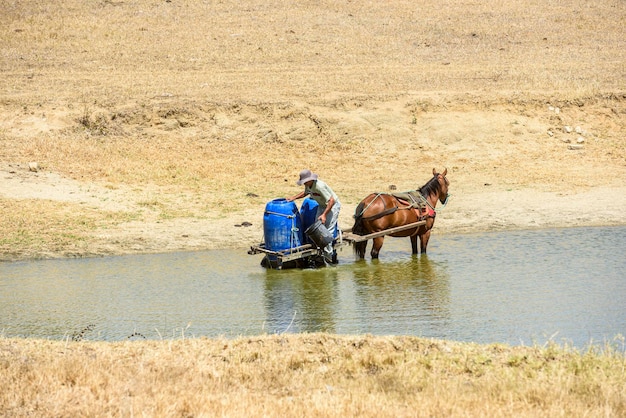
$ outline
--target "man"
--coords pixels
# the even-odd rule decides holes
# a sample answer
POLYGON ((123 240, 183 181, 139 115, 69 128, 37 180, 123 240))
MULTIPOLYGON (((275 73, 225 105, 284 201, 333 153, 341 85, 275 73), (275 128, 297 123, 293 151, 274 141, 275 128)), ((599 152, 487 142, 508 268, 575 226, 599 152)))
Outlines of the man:
MULTIPOLYGON (((341 205, 337 196, 331 188, 326 183, 319 179, 317 174, 308 169, 305 169, 300 172, 300 177, 296 184, 305 186, 304 190, 286 200, 291 201, 302 198, 308 195, 319 204, 316 212, 317 219, 321 221, 334 237, 337 224, 341 205)), ((325 260, 328 264, 333 262, 333 247, 331 242, 323 250, 325 260)))

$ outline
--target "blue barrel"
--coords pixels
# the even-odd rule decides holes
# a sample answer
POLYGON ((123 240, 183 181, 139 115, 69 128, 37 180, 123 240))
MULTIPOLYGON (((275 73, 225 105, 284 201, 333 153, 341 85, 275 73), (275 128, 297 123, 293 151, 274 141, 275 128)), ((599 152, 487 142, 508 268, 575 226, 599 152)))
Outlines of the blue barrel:
POLYGON ((264 231, 265 248, 272 251, 280 251, 297 247, 303 245, 303 232, 300 214, 296 204, 283 198, 272 200, 266 204, 263 221, 264 231))
MULTIPOLYGON (((300 213, 302 221, 302 230, 305 231, 310 227, 316 222, 318 204, 314 199, 306 197, 303 202, 300 209, 300 213)), ((313 241, 305 235, 304 238, 307 243, 313 244, 313 241)))

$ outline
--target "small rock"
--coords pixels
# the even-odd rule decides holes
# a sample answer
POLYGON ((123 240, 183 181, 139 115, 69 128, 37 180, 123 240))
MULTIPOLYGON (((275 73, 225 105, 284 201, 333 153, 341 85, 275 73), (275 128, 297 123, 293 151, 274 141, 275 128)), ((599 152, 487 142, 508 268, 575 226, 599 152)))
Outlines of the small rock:
POLYGON ((215 123, 218 127, 228 127, 232 125, 234 122, 230 119, 224 114, 219 113, 215 115, 214 115, 213 119, 215 123))
POLYGON ((555 114, 559 114, 560 113, 560 109, 558 107, 554 109, 555 114))
POLYGON ((581 127, 580 126, 576 126, 575 128, 575 132, 579 134, 581 134, 583 131, 581 127))
POLYGON ((568 149, 571 150, 581 150, 585 147, 581 144, 570 144, 569 146, 568 144, 568 149))
POLYGON ((553 137, 554 135, 554 133, 550 130, 547 131, 548 136, 553 137))
POLYGON ((171 131, 180 128, 180 124, 178 120, 174 119, 163 119, 162 122, 163 129, 167 131, 171 131))
POLYGON ((397 186, 392 184, 393 185, 389 185, 389 190, 396 190, 397 188, 397 186))
POLYGON ((563 127, 563 131, 566 133, 571 133, 572 131, 572 127, 567 125, 563 127))
POLYGON ((33 172, 37 172, 39 171, 39 167, 37 162, 30 162, 28 163, 29 171, 33 172))
POLYGON ((585 142, 585 139, 581 136, 580 135, 577 139, 577 143, 581 144, 585 142))

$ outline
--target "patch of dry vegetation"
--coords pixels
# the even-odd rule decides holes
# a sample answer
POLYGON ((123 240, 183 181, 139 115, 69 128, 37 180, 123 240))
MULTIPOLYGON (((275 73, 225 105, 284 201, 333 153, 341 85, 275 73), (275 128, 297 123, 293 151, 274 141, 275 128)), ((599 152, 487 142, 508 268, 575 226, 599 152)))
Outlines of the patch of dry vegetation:
POLYGON ((572 96, 612 90, 623 82, 624 39, 623 34, 624 9, 619 0, 546 2, 535 0, 493 3, 444 1, 436 4, 426 1, 359 2, 297 1, 286 7, 279 1, 218 2, 200 1, 159 2, 141 1, 103 1, 87 3, 71 0, 53 4, 37 0, 2 4, 2 70, 8 77, 8 97, 23 97, 23 92, 47 101, 61 98, 75 100, 77 93, 91 99, 126 100, 166 93, 188 97, 206 97, 224 101, 274 100, 278 97, 320 98, 336 91, 379 96, 411 91, 560 91, 572 96), (45 86, 51 75, 56 83, 45 86), (66 82, 71 88, 56 89, 66 82))
POLYGON ((580 352, 554 345, 543 347, 516 347, 445 342, 411 337, 336 336, 326 334, 276 335, 247 338, 105 343, 0 339, 0 385, 5 388, 0 397, 0 410, 9 416, 107 416, 111 415, 186 416, 320 416, 334 417, 355 416, 373 417, 424 416, 547 416, 621 417, 626 413, 626 377, 623 347, 606 346, 602 351, 596 349, 580 352))
POLYGON ((0 226, 0 253, 3 257, 19 259, 37 258, 48 255, 62 254, 66 256, 83 256, 89 253, 89 242, 94 231, 111 227, 132 218, 129 214, 111 212, 107 214, 77 205, 46 200, 29 199, 25 200, 17 200, 0 198, 0 219, 4 219, 0 226))

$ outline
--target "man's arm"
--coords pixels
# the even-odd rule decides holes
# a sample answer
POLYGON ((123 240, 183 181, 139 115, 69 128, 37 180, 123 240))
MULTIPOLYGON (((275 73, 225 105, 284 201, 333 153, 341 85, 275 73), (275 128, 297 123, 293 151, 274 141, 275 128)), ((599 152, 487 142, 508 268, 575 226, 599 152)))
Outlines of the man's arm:
POLYGON ((306 195, 305 191, 301 191, 301 192, 291 197, 286 198, 287 201, 293 201, 302 198, 306 195))
POLYGON ((332 196, 328 201, 325 209, 323 212, 318 218, 323 224, 324 222, 325 224, 327 215, 335 204, 335 200, 332 196))

